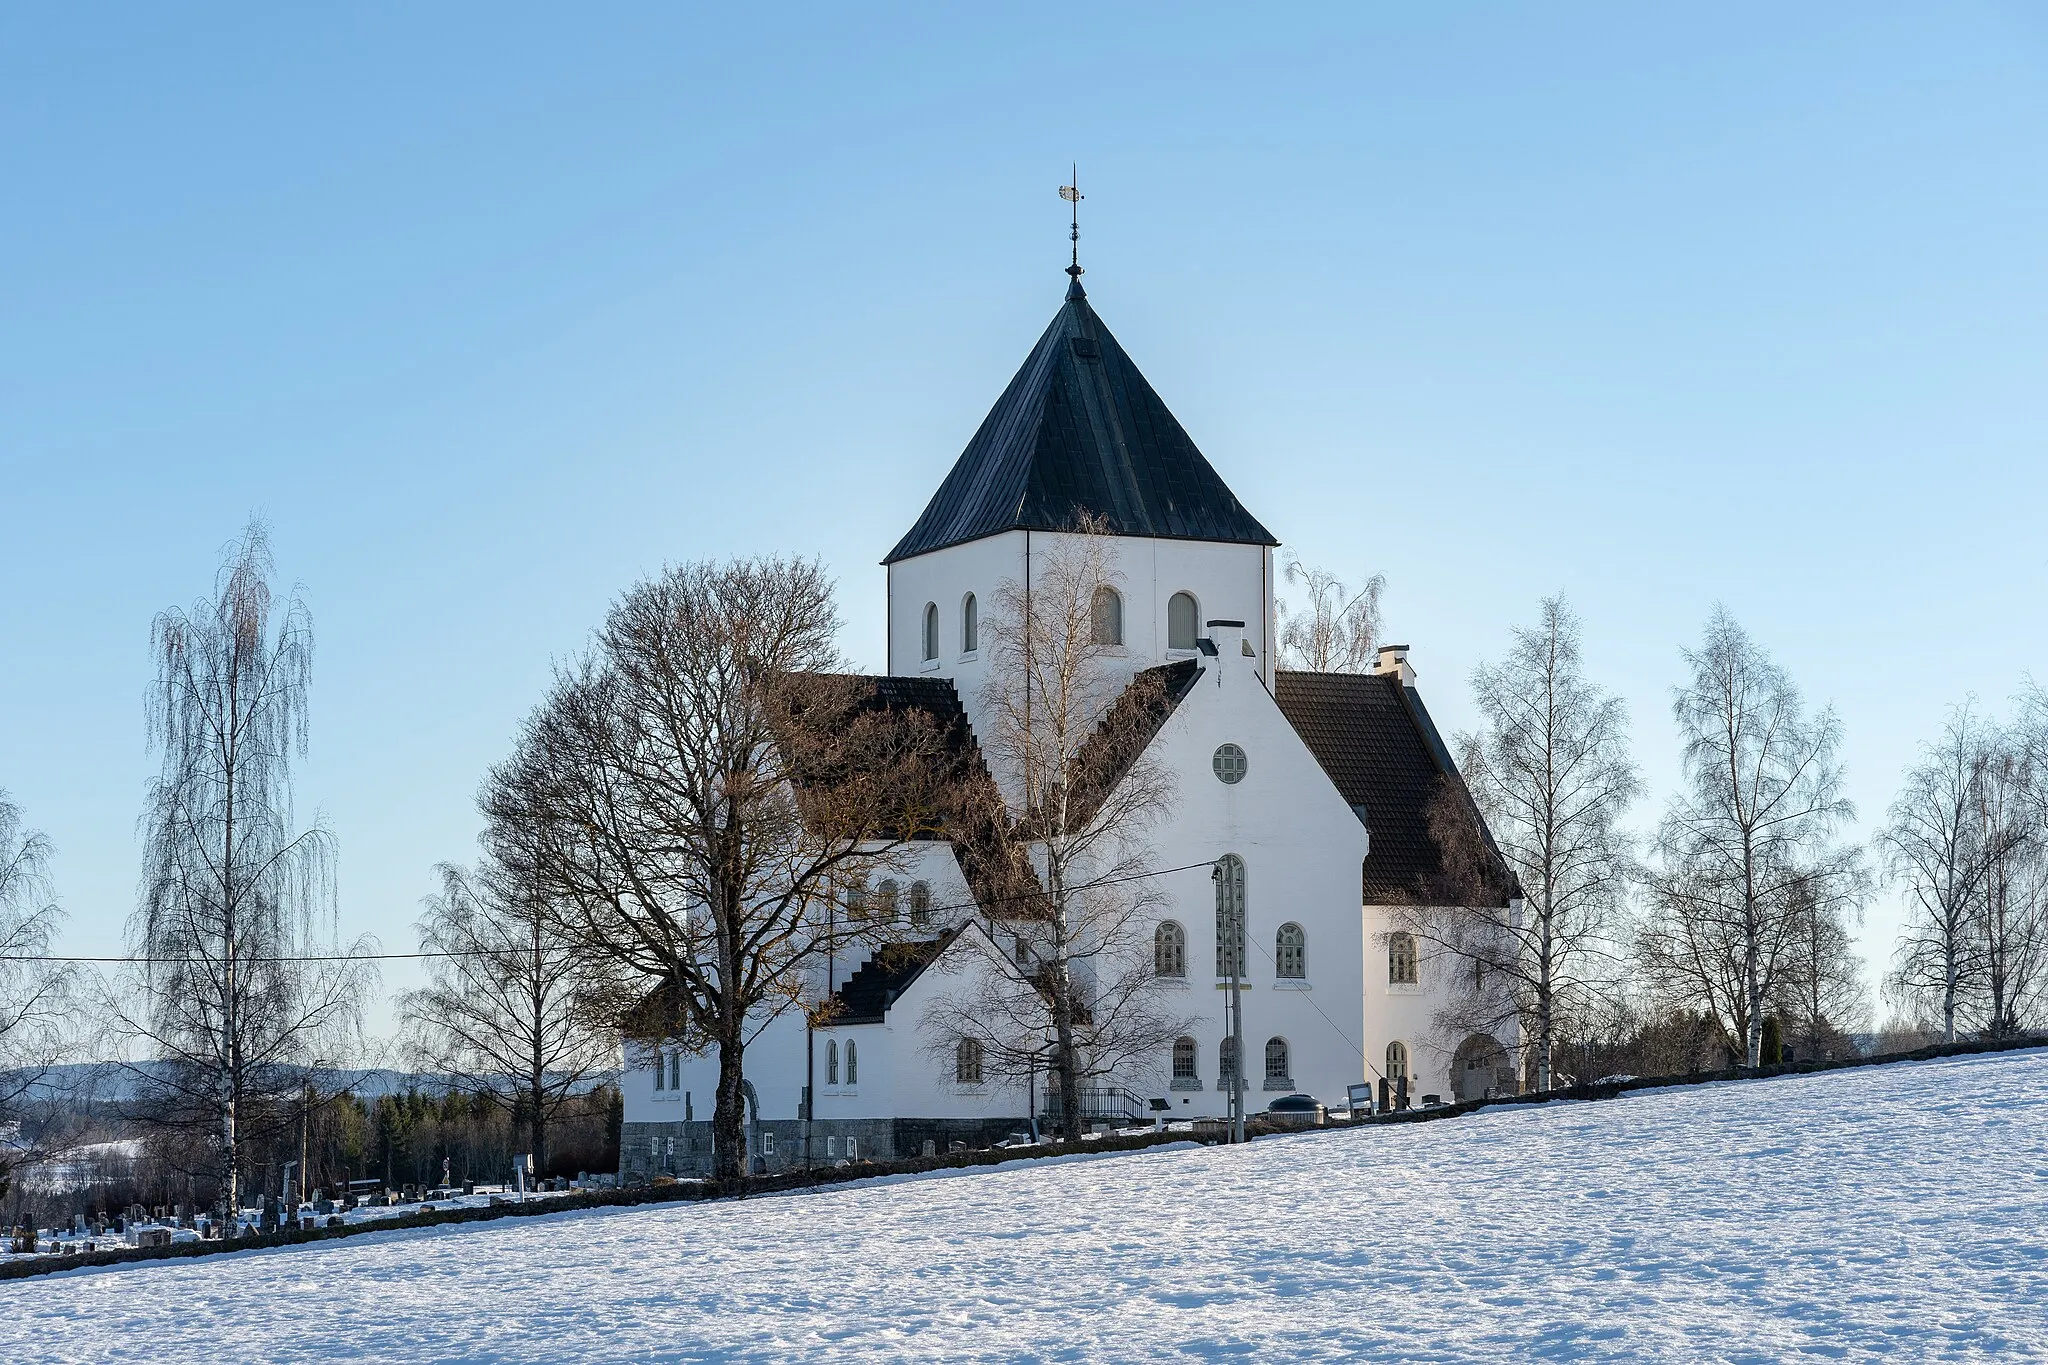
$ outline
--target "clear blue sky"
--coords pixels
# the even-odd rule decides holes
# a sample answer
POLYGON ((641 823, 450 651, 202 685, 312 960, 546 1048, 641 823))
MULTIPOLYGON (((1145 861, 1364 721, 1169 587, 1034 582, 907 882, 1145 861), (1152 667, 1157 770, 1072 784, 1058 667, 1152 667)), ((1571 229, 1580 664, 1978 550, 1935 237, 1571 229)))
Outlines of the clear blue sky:
MULTIPOLYGON (((1447 727, 1468 722, 1464 677, 1548 591, 1566 591, 1585 617, 1593 669, 1631 702, 1654 815, 1675 772, 1668 689, 1716 598, 1847 723, 1850 776, 1867 828, 1945 706, 1973 692, 1998 709, 2029 673, 2048 679, 2048 157, 2048 10, 2032 5, 1851 5, 1020 9, 683 6, 9 7, 0 13, 0 781, 54 839, 72 950, 114 952, 135 896, 150 617, 207 589, 221 548, 253 510, 271 519, 282 574, 303 583, 318 629, 312 748, 299 791, 338 833, 344 922, 403 949, 434 861, 472 855, 476 783, 616 591, 666 561, 774 550, 820 554, 839 578, 850 655, 881 666, 882 556, 915 516, 1060 300, 1066 221, 1054 188, 1081 161, 1091 299, 1246 505, 1307 560, 1389 576, 1388 634, 1413 645, 1425 694, 1447 727)), ((1865 938, 1881 957, 1895 916, 1880 903, 1865 938)))

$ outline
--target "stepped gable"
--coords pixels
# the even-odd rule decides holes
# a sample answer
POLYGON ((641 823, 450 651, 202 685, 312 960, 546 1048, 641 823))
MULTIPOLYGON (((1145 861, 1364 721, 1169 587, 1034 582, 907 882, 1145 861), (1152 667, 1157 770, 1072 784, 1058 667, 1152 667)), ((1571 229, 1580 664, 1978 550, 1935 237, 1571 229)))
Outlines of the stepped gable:
POLYGON ((887 1011, 917 977, 944 953, 961 931, 956 927, 935 939, 888 944, 862 966, 833 994, 836 1007, 828 1021, 830 1025, 883 1023, 887 1011))
MULTIPOLYGON (((1196 659, 1187 659, 1140 670, 1114 701, 1076 755, 1075 768, 1079 775, 1074 795, 1078 820, 1088 821, 1150 745, 1203 672, 1196 659)), ((1027 833, 1032 820, 1025 819, 1020 832, 1027 833)))
POLYGON ((885 564, 1013 529, 1068 530, 1085 515, 1101 518, 1118 535, 1275 545, 1279 542, 1238 501, 1094 311, 1076 278, 1062 307, 973 437, 914 526, 885 558, 885 564))
MULTIPOLYGON (((1370 833, 1370 851, 1363 868, 1363 895, 1366 904, 1400 904, 1429 900, 1446 872, 1442 852, 1430 829, 1429 809, 1446 781, 1461 783, 1454 763, 1418 694, 1395 673, 1326 673, 1278 670, 1273 691, 1277 704, 1370 833)), ((1522 894, 1481 823, 1489 865, 1483 873, 1515 896, 1522 894)))

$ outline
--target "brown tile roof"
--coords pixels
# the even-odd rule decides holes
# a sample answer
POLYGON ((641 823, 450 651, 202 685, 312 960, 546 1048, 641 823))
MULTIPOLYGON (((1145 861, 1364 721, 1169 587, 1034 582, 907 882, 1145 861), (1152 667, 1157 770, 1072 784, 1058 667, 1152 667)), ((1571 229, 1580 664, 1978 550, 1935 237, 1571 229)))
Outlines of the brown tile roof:
MULTIPOLYGON (((1344 798, 1360 816, 1370 834, 1370 852, 1363 869, 1364 902, 1384 904, 1432 899, 1431 888, 1441 885, 1446 869, 1441 851, 1430 829, 1430 807, 1447 782, 1458 782, 1457 769, 1418 694, 1392 674, 1321 673, 1281 670, 1275 674, 1274 698, 1344 798)), ((1493 872, 1510 885, 1505 865, 1492 854, 1493 872)))

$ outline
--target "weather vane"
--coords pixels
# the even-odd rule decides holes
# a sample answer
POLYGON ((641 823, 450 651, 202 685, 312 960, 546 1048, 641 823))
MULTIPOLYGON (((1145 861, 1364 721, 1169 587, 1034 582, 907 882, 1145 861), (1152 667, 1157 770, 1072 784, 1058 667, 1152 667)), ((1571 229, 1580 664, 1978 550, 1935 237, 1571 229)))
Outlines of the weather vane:
POLYGON ((1073 206, 1070 233, 1072 256, 1071 263, 1066 272, 1077 281, 1084 272, 1078 263, 1078 204, 1084 197, 1078 187, 1078 174, 1077 163, 1071 167, 1072 183, 1063 185, 1059 189, 1060 197, 1073 206))

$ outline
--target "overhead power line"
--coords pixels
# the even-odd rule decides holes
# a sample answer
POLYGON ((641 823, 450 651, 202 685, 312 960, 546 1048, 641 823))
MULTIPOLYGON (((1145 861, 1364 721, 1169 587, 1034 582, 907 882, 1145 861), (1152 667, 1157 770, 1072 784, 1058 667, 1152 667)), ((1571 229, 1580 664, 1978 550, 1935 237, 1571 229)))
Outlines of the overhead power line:
MULTIPOLYGON (((520 956, 534 951, 528 946, 434 951, 238 956, 236 960, 246 963, 267 964, 384 961, 520 956)), ((52 954, 0 954, 0 962, 72 963, 118 965, 204 965, 219 959, 206 957, 92 956, 52 954)), ((1213 860, 1166 868, 1145 870, 1118 877, 1101 879, 1072 889, 1082 891, 1213 866, 1213 860)), ((993 897, 988 903, 972 901, 933 907, 926 913, 934 917, 963 910, 984 910, 986 905, 1041 899, 1044 893, 993 897)))

